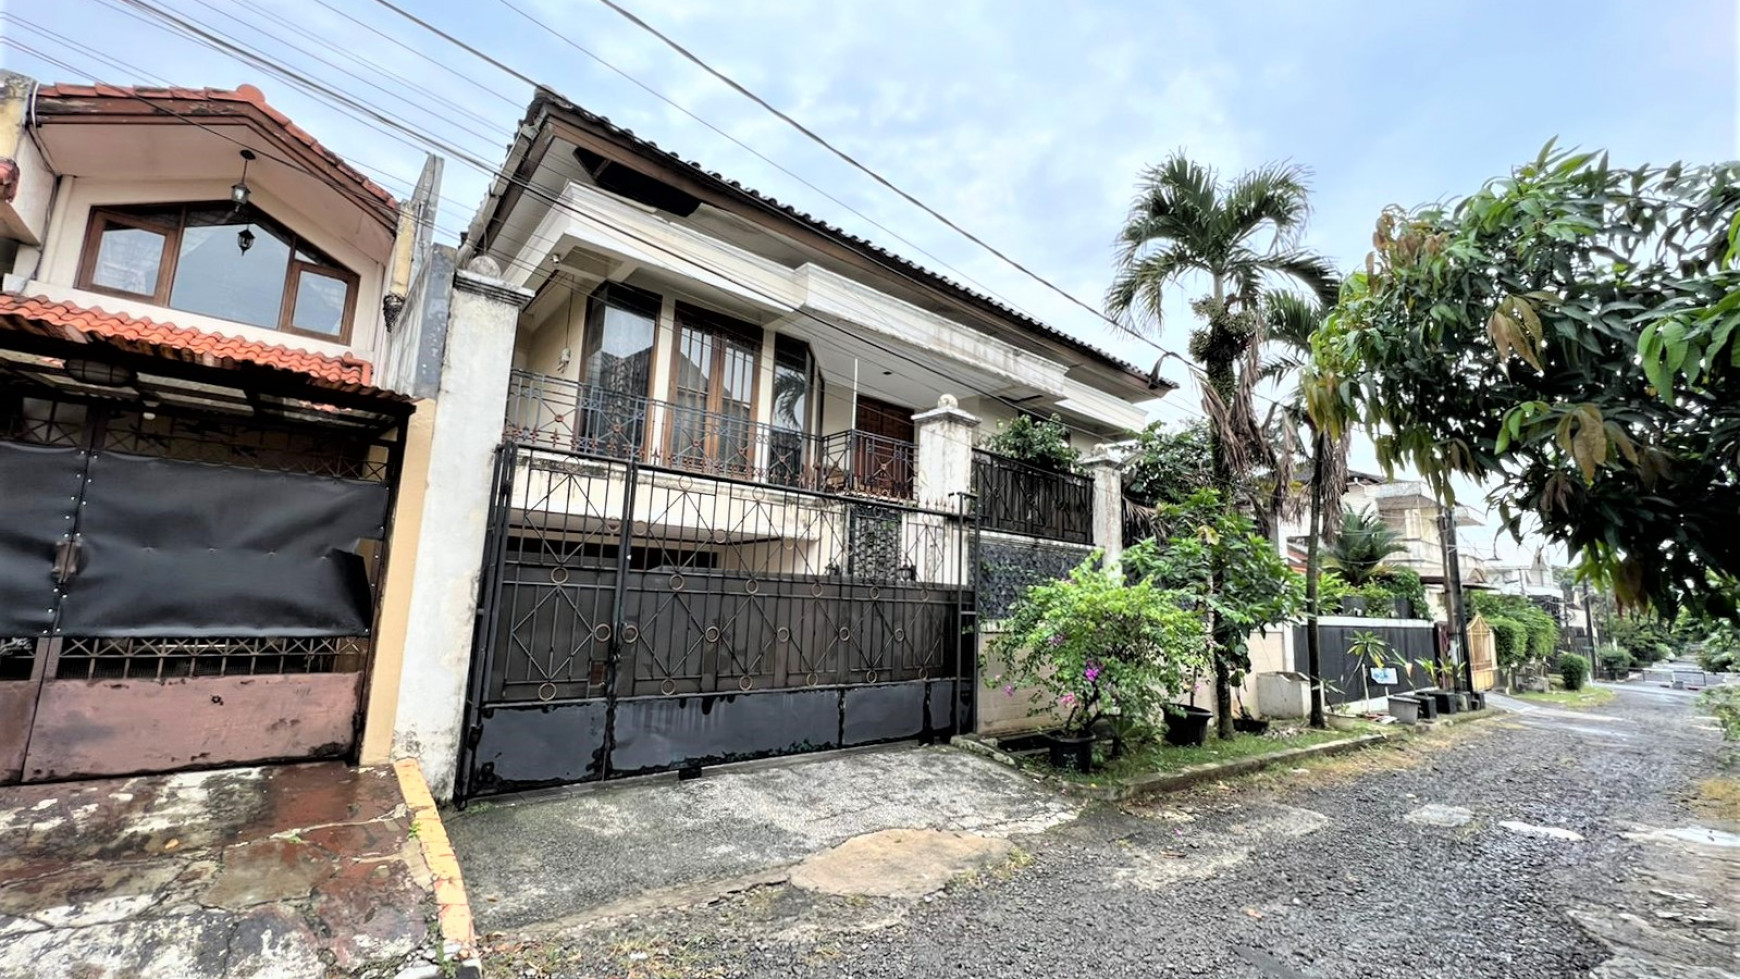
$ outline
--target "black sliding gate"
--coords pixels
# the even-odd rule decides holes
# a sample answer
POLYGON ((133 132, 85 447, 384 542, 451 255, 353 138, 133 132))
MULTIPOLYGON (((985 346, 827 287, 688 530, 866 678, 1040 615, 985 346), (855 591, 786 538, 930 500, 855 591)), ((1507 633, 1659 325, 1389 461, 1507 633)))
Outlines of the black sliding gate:
POLYGON ((973 699, 972 521, 962 513, 966 500, 941 508, 787 487, 781 479, 692 460, 701 473, 507 444, 498 453, 459 775, 460 798, 754 758, 910 739, 940 739, 970 727, 973 699))

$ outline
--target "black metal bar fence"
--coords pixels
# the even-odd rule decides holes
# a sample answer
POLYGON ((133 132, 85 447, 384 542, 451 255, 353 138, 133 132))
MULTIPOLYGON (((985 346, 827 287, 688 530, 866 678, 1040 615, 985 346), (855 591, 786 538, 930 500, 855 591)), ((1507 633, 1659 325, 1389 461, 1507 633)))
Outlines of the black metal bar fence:
POLYGON ((977 516, 980 528, 1085 545, 1093 542, 1093 482, 1088 476, 1038 467, 981 449, 974 449, 972 467, 973 491, 977 497, 977 516))

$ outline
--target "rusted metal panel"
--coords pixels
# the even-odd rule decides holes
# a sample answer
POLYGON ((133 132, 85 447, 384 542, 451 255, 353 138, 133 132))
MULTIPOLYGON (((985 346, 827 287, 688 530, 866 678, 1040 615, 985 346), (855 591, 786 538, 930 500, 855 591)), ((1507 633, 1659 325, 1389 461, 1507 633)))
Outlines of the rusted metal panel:
POLYGON ((0 681, 0 785, 19 782, 34 717, 38 684, 33 681, 0 681))
POLYGON ((281 760, 340 757, 351 751, 362 674, 334 673, 232 677, 201 677, 162 681, 134 680, 50 680, 43 684, 24 770, 25 781, 36 781, 281 760))

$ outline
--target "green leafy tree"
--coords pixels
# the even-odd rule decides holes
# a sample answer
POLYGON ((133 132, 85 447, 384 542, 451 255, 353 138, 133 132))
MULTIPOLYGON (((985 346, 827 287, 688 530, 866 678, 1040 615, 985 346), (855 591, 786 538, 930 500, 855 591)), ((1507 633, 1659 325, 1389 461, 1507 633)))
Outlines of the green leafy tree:
POLYGON ((1125 495, 1140 505, 1149 506, 1181 503, 1196 492, 1214 486, 1209 432, 1205 423, 1198 422, 1174 428, 1156 421, 1140 432, 1132 451, 1121 467, 1125 495))
POLYGON ((1251 518, 1225 505, 1215 490, 1200 490, 1182 503, 1157 507, 1156 518, 1160 533, 1124 551, 1122 565, 1132 580, 1154 582, 1157 587, 1193 596, 1195 604, 1210 620, 1211 658, 1217 679, 1216 698, 1217 723, 1222 737, 1233 737, 1231 686, 1241 682, 1250 665, 1248 647, 1250 635, 1294 617, 1303 605, 1303 578, 1289 568, 1266 537, 1258 533, 1251 518))
POLYGON ((983 447, 994 453, 1039 467, 1066 472, 1075 471, 1080 452, 1070 445, 1067 428, 1060 417, 1054 414, 1048 419, 1039 419, 1026 415, 1020 415, 999 427, 997 431, 984 440, 983 447))
MULTIPOLYGON (((1273 467, 1276 459, 1256 417, 1253 392, 1262 379, 1261 355, 1267 323, 1264 302, 1275 287, 1302 289, 1326 304, 1334 300, 1338 286, 1336 273, 1324 258, 1297 245, 1309 211, 1304 171, 1296 166, 1268 165, 1221 183, 1215 171, 1180 154, 1145 170, 1118 242, 1117 267, 1105 301, 1110 314, 1159 332, 1166 290, 1187 281, 1206 281, 1206 292, 1190 304, 1204 324, 1190 335, 1189 354, 1201 365, 1204 414, 1210 419, 1210 447, 1215 486, 1226 500, 1236 498, 1241 480, 1254 470, 1273 467)), ((1230 702, 1230 676, 1224 661, 1215 659, 1216 700, 1230 702)))
POLYGON ((1362 587, 1391 573, 1393 568, 1385 563, 1387 558, 1406 551, 1400 533, 1390 528, 1369 508, 1356 511, 1344 507, 1340 525, 1326 559, 1326 566, 1337 572, 1350 586, 1362 587))
POLYGON ((1205 664, 1206 644, 1202 621, 1184 607, 1188 599, 1146 579, 1128 585, 1122 576, 1102 567, 1098 553, 1074 569, 1067 578, 1034 585, 1016 603, 994 647, 1008 658, 1008 673, 987 678, 987 683, 1013 696, 1019 688, 1032 688, 1033 713, 1064 712, 1064 732, 1083 735, 1108 712, 1127 719, 1151 720, 1205 664))
POLYGON ((1651 603, 1669 614, 1686 603, 1718 617, 1735 617, 1740 536, 1730 532, 1740 499, 1740 275, 1733 261, 1740 232, 1740 163, 1614 169, 1603 154, 1558 152, 1550 145, 1536 158, 1455 205, 1385 212, 1378 224, 1366 273, 1353 278, 1319 340, 1340 388, 1374 430, 1380 461, 1416 469, 1448 500, 1456 474, 1489 485, 1512 532, 1532 513, 1544 535, 1567 546, 1590 581, 1609 583, 1624 604, 1651 603))

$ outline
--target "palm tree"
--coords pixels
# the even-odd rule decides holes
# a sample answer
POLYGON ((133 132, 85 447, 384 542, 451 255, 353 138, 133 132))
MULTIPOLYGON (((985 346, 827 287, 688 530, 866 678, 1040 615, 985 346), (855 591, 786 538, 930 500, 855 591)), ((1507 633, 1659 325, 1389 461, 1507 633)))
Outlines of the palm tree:
MULTIPOLYGON (((1119 238, 1116 274, 1105 301, 1111 315, 1159 330, 1165 290, 1186 280, 1207 279, 1208 293, 1192 302, 1192 309, 1204 322, 1190 337, 1189 353, 1203 368, 1203 408, 1209 418, 1214 479, 1225 499, 1233 500, 1241 477, 1258 466, 1273 463, 1254 409, 1254 389, 1261 379, 1260 353, 1265 336, 1264 300, 1277 283, 1303 289, 1326 305, 1334 301, 1338 280, 1328 261, 1296 244, 1309 211, 1303 168, 1291 165, 1269 164, 1222 183, 1214 170, 1176 153, 1162 164, 1146 169, 1138 180, 1138 192, 1119 238)), ((1214 666, 1220 734, 1232 736, 1231 672, 1245 664, 1228 662, 1241 646, 1234 636, 1217 635, 1214 666)))
POLYGON ((1327 566, 1337 571, 1348 584, 1357 588, 1382 577, 1393 569, 1384 561, 1389 557, 1406 551, 1401 534, 1384 523, 1380 517, 1368 507, 1356 512, 1350 508, 1343 508, 1341 525, 1326 561, 1327 566))
POLYGON ((1311 684, 1310 724, 1316 728, 1326 727, 1321 674, 1320 589, 1322 566, 1323 511, 1330 508, 1339 510, 1347 486, 1350 432, 1339 416, 1320 422, 1317 416, 1328 409, 1320 402, 1312 412, 1310 392, 1322 386, 1322 376, 1310 357, 1312 336, 1323 323, 1323 308, 1315 302, 1292 295, 1272 296, 1268 305, 1269 335, 1281 346, 1279 357, 1263 365, 1264 375, 1276 378, 1297 372, 1299 382, 1295 399, 1288 406, 1288 414, 1307 430, 1309 447, 1309 490, 1306 581, 1307 671, 1311 684))

